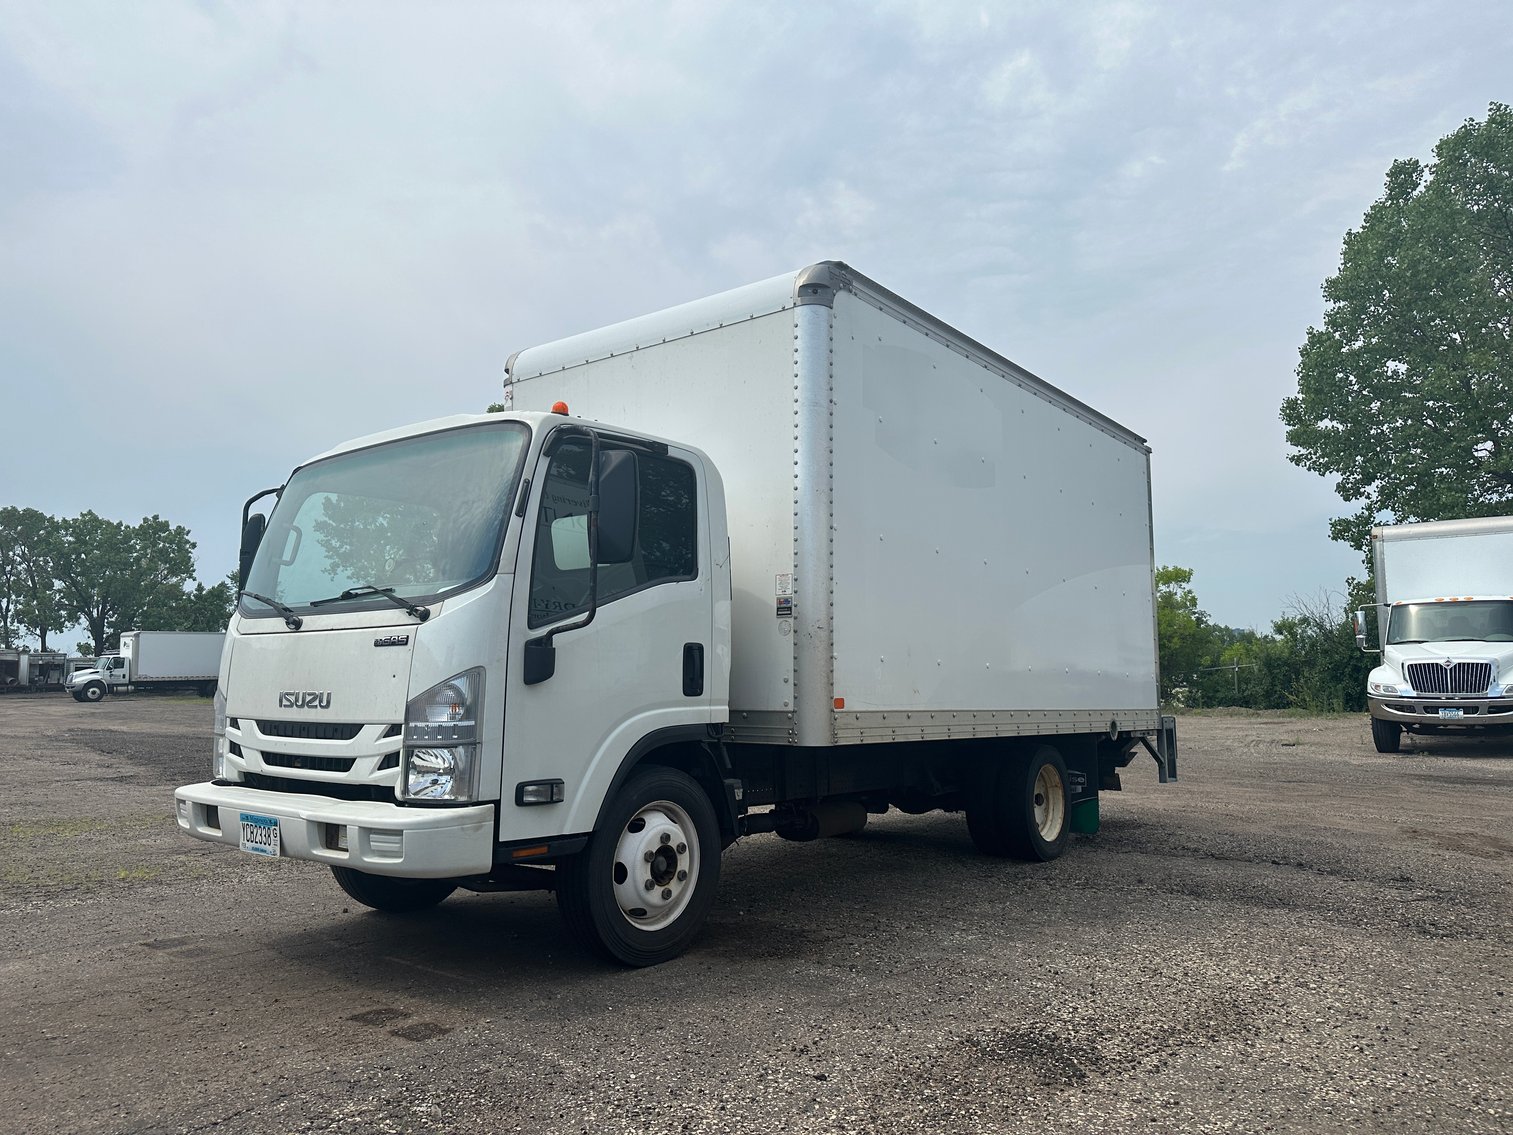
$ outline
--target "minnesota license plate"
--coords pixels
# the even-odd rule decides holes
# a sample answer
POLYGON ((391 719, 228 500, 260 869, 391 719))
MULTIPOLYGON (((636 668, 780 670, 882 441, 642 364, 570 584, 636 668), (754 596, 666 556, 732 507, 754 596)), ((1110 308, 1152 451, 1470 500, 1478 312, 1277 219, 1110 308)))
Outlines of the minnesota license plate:
POLYGON ((1441 719, 1459 719, 1463 717, 1464 713, 1463 708, 1441 707, 1438 712, 1441 719))
POLYGON ((241 831, 240 846, 242 850, 254 854, 272 857, 280 857, 279 822, 277 818, 253 813, 240 813, 240 827, 241 831))

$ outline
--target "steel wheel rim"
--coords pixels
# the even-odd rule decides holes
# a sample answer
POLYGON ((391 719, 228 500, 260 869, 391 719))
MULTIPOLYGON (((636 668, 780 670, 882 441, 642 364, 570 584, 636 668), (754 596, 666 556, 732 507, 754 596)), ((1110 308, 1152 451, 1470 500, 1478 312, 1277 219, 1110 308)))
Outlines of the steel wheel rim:
POLYGON ((613 891, 617 907, 626 922, 640 930, 654 932, 673 924, 688 906, 698 882, 700 863, 696 828, 689 813, 675 802, 660 800, 642 806, 621 829, 611 867, 613 891))
POLYGON ((1033 788, 1034 821, 1040 837, 1047 842, 1054 842, 1059 836, 1065 821, 1065 797, 1061 775, 1052 763, 1046 762, 1038 769, 1033 788))

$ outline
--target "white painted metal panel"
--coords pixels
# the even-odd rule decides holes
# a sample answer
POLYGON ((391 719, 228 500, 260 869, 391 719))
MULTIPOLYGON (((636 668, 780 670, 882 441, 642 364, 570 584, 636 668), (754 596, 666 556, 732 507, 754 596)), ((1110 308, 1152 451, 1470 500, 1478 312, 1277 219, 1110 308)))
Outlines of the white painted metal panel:
POLYGON ((122 633, 121 653, 132 659, 132 673, 134 680, 213 680, 217 676, 225 637, 224 632, 133 631, 122 633))
POLYGON ((777 578, 793 572, 793 463, 794 457, 793 314, 785 310, 755 318, 740 316, 745 304, 724 312, 734 321, 719 326, 719 310, 706 301, 636 321, 637 337, 654 344, 568 366, 570 360, 605 350, 605 332, 531 350, 516 358, 510 398, 516 411, 546 410, 561 398, 575 416, 692 445, 707 453, 724 481, 732 567, 730 705, 733 712, 789 712, 793 702, 793 647, 791 621, 776 618, 777 578), (544 365, 556 362, 565 368, 540 372, 544 365))
POLYGON ((834 334, 834 693, 848 713, 902 710, 1149 710, 1157 704, 1146 452, 1143 446, 1070 409, 1034 383, 1022 385, 947 344, 948 336, 928 336, 851 293, 836 298, 834 334))
POLYGON ((1374 527, 1372 535, 1379 599, 1388 602, 1455 596, 1513 596, 1513 516, 1374 527))

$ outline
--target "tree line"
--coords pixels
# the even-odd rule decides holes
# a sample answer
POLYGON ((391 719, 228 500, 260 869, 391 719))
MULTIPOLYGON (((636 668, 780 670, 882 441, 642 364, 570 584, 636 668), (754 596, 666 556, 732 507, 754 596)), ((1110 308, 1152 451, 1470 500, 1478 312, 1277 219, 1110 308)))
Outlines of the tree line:
POLYGON ((1216 624, 1198 605, 1191 569, 1164 565, 1156 571, 1161 700, 1164 704, 1191 707, 1233 706, 1262 709, 1297 709, 1313 712, 1359 711, 1365 708, 1366 679, 1375 661, 1359 649, 1354 636, 1353 611, 1374 602, 1371 584, 1347 579, 1344 594, 1296 600, 1274 620, 1268 633, 1216 624))
POLYGON ((79 652, 98 656, 119 641, 120 631, 131 629, 213 631, 225 629, 236 596, 230 578, 208 587, 194 580, 194 543, 187 529, 153 515, 134 525, 104 518, 89 510, 73 517, 56 518, 31 508, 0 507, 0 647, 14 648, 27 638, 36 638, 40 650, 56 649, 48 640, 81 623, 89 637, 76 645, 79 652))

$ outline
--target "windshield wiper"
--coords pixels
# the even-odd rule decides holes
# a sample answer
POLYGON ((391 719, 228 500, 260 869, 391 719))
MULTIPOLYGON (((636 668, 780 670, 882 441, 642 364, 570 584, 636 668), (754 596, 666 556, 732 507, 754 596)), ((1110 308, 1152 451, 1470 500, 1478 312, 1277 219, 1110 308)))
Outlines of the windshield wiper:
POLYGON ((413 617, 422 622, 427 620, 431 613, 428 607, 418 605, 396 594, 393 587, 382 588, 369 584, 347 589, 338 595, 314 601, 308 604, 312 608, 331 603, 371 595, 378 595, 403 608, 413 617))
POLYGON ((244 589, 240 595, 260 601, 270 606, 278 613, 282 615, 287 626, 292 630, 299 630, 302 625, 302 618, 294 613, 293 609, 277 600, 244 589))

